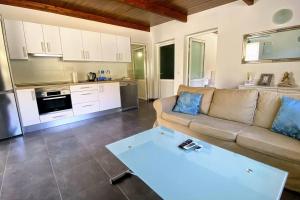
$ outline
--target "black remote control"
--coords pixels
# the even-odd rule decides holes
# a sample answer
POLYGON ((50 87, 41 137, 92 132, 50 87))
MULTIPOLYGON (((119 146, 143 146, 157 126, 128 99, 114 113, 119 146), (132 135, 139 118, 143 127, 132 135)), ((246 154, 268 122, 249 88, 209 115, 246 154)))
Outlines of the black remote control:
POLYGON ((189 139, 185 141, 178 146, 180 148, 184 149, 185 146, 193 142, 193 140, 189 139))

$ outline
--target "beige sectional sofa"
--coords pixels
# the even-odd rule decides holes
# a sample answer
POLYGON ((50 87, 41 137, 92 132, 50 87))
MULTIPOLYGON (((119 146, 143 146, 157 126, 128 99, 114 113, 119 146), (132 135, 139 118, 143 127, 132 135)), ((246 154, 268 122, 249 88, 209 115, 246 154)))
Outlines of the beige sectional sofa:
MULTIPOLYGON (((178 94, 183 91, 185 91, 203 94, 202 104, 200 109, 202 114, 195 116, 180 113, 172 112, 178 96, 172 96, 154 101, 154 105, 157 115, 156 125, 159 125, 174 129, 229 150, 249 157, 289 172, 286 188, 300 192, 300 141, 274 132, 270 131, 273 121, 280 107, 281 101, 281 96, 286 94, 279 94, 271 92, 259 92, 255 90, 221 89, 209 88, 194 88, 181 85, 178 90, 178 94)), ((293 97, 300 99, 300 95, 294 95, 293 97)))

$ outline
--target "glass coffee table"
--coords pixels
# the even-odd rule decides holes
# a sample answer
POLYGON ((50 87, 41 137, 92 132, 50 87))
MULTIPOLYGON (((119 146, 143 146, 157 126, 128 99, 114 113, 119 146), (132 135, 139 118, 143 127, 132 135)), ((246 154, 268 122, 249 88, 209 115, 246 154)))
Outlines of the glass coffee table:
POLYGON ((130 169, 111 179, 112 184, 113 183, 127 174, 133 174, 138 177, 159 195, 163 200, 219 200, 223 199, 234 200, 279 200, 287 178, 288 173, 284 171, 218 147, 176 131, 162 127, 157 127, 121 140, 106 146, 113 154, 130 169), (191 139, 203 147, 197 150, 183 150, 177 146, 187 139, 191 139))

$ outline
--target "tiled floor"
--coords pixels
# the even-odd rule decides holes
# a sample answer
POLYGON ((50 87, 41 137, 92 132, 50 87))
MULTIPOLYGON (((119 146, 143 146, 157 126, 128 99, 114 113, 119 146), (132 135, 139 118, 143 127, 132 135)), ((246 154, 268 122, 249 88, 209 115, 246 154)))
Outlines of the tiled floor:
MULTIPOLYGON (((113 176, 126 169, 114 156, 105 149, 104 145, 147 129, 151 128, 155 119, 155 114, 151 104, 142 103, 140 109, 106 116, 49 129, 25 135, 25 137, 19 137, 10 141, 5 141, 0 143, 0 166, 1 200, 53 200, 60 199, 69 200, 73 199, 92 200, 96 199, 107 200, 153 200, 160 199, 157 195, 136 177, 131 177, 123 181, 115 186, 111 186, 108 181, 109 177, 113 176)), ((288 191, 284 191, 282 199, 287 200, 300 200, 300 194, 288 191)))

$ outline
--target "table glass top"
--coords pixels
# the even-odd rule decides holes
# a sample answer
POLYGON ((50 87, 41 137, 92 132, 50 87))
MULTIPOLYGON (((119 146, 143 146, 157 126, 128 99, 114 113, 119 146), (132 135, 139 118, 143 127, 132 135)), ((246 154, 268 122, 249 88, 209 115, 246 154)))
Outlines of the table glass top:
POLYGON ((239 200, 279 200, 284 187, 287 176, 287 172, 281 170, 243 156, 218 147, 176 131, 162 127, 157 127, 121 140, 106 146, 110 151, 161 197, 166 200, 218 200, 222 199, 239 200), (177 146, 187 139, 192 139, 204 147, 198 151, 184 151, 177 146))

